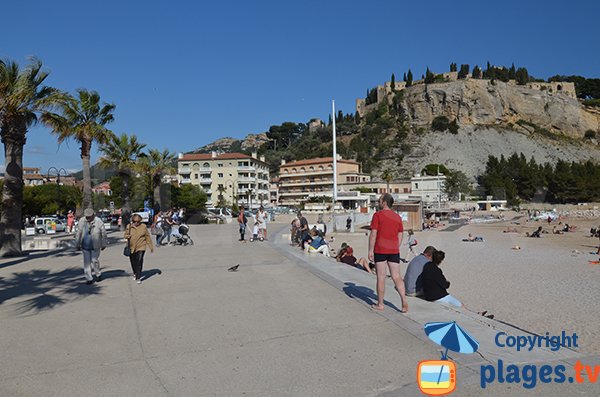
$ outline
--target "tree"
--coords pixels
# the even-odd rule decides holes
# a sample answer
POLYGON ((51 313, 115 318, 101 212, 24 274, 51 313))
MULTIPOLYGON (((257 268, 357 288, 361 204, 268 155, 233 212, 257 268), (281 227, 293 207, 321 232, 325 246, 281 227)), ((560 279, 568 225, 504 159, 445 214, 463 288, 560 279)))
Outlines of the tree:
POLYGON ((406 82, 407 82, 407 76, 406 72, 404 72, 403 77, 403 81, 406 82))
POLYGON ((435 75, 430 71, 428 67, 427 66, 426 75, 425 73, 424 83, 426 84, 430 84, 434 83, 435 79, 435 75))
POLYGON ((407 74, 407 78, 406 82, 407 82, 406 86, 408 87, 412 86, 413 80, 413 75, 411 70, 409 69, 407 74))
POLYGON ((516 71, 514 63, 512 63, 511 67, 510 67, 508 76, 509 80, 515 80, 516 78, 516 71))
POLYGON ((451 172, 442 164, 428 164, 422 169, 421 173, 425 175, 435 176, 439 174, 448 176, 451 172))
POLYGON ((90 168, 90 155, 93 141, 104 145, 113 134, 104 126, 113 121, 114 104, 100 104, 100 97, 97 92, 84 89, 78 89, 76 98, 71 97, 69 101, 62 105, 62 115, 56 114, 48 114, 42 117, 42 121, 53 129, 53 133, 58 135, 59 144, 72 137, 81 144, 81 155, 83 166, 83 208, 90 208, 92 204, 92 198, 90 168))
POLYGON ((450 72, 457 72, 457 64, 455 63, 451 63, 450 66, 450 72))
POLYGON ((22 166, 23 148, 26 142, 26 135, 29 128, 37 123, 47 112, 60 105, 66 100, 66 95, 57 89, 43 85, 49 73, 42 69, 42 62, 36 58, 32 58, 29 65, 22 69, 17 63, 9 60, 0 60, 0 136, 5 152, 5 175, 2 190, 2 213, 0 217, 0 256, 16 256, 22 254, 21 243, 22 210, 23 204, 23 173, 22 166))
POLYGON ((387 187, 386 192, 389 193, 390 193, 390 183, 394 178, 394 174, 393 170, 389 169, 386 169, 382 172, 381 177, 387 183, 387 187))
POLYGON ((152 183, 154 207, 158 207, 159 210, 165 207, 162 199, 161 192, 162 179, 165 174, 169 175, 177 172, 174 166, 177 158, 175 154, 170 152, 166 148, 162 152, 156 149, 150 149, 148 155, 141 159, 139 163, 142 165, 147 164, 147 168, 145 168, 151 177, 152 183))
POLYGON ((100 146, 100 150, 103 154, 99 162, 100 165, 105 168, 115 168, 123 183, 122 199, 123 205, 123 210, 127 211, 131 211, 130 201, 129 180, 132 173, 134 171, 136 162, 142 153, 142 149, 147 145, 138 142, 136 135, 121 134, 119 137, 111 133, 106 142, 100 146))
POLYGON ((464 79, 468 76, 469 72, 469 65, 467 64, 461 64, 460 70, 458 73, 458 79, 464 79))
POLYGON ((181 208, 185 208, 190 213, 203 210, 207 201, 207 195, 198 185, 186 184, 179 187, 172 187, 173 206, 174 205, 181 208))
POLYGON ((478 66, 479 65, 475 65, 473 69, 472 76, 472 78, 477 79, 481 79, 482 75, 482 71, 481 70, 478 66))
POLYGON ((526 85, 529 81, 529 76, 528 72, 526 68, 518 68, 516 72, 516 78, 517 84, 522 85, 526 85))
POLYGON ((391 78, 391 88, 392 92, 395 91, 395 77, 394 73, 392 73, 391 78))
POLYGON ((469 194, 471 191, 471 185, 467 176, 462 171, 450 169, 446 175, 446 179, 444 187, 445 192, 451 200, 456 200, 461 195, 469 194))

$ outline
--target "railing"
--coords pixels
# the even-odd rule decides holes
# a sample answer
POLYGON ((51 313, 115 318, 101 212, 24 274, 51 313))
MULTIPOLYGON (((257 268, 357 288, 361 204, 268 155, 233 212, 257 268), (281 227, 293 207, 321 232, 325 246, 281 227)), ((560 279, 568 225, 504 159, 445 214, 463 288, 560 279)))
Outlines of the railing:
POLYGON ((280 174, 280 178, 284 178, 300 176, 306 176, 322 174, 333 174, 333 170, 314 170, 316 171, 300 172, 296 172, 284 173, 280 174))
POLYGON ((191 179, 189 178, 181 178, 181 183, 191 183, 191 179))
POLYGON ((199 179, 200 183, 212 183, 212 179, 210 178, 201 178, 199 179))
POLYGON ((316 180, 312 181, 308 180, 309 181, 299 181, 280 183, 280 187, 294 186, 309 185, 333 185, 333 181, 332 179, 330 180, 316 180))
POLYGON ((255 167, 247 166, 238 166, 237 168, 238 170, 247 171, 256 171, 256 169, 255 167))

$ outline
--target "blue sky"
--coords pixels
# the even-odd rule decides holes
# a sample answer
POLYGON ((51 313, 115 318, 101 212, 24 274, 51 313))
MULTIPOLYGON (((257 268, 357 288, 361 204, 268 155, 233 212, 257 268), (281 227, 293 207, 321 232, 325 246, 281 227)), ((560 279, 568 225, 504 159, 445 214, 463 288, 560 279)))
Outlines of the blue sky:
MULTIPOLYGON (((355 99, 364 96, 367 89, 390 79, 393 72, 398 80, 409 67, 418 78, 428 65, 434 72, 447 71, 451 62, 484 65, 489 60, 492 64, 526 66, 532 75, 544 78, 557 74, 600 77, 600 43, 596 29, 600 6, 599 1, 525 1, 479 2, 430 0, 426 3, 391 0, 353 1, 181 1, 106 1, 98 2, 56 0, 49 2, 22 0, 2 4, 2 32, 0 36, 0 56, 26 64, 26 56, 37 55, 51 72, 47 84, 72 92, 78 88, 96 89, 104 100, 116 104, 115 122, 109 125, 113 132, 135 134, 148 146, 177 152, 192 150, 223 136, 242 137, 249 133, 259 133, 285 121, 305 122, 314 117, 327 120, 333 98, 344 113, 354 112, 355 99)), ((60 146, 46 128, 36 127, 29 131, 24 156, 24 165, 41 167, 45 173, 49 166, 81 169, 79 146, 74 142, 60 146)), ((92 163, 99 157, 94 153, 92 163)))

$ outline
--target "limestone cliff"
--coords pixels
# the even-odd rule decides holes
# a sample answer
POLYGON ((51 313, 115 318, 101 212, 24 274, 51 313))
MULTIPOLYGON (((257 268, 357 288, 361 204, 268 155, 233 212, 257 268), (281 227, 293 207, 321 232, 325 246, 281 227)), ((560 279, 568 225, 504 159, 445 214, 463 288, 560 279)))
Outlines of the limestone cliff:
POLYGON ((428 127, 436 116, 446 116, 451 120, 456 119, 460 126, 504 126, 515 124, 520 120, 532 123, 555 133, 574 138, 582 138, 587 130, 600 131, 600 116, 582 106, 578 99, 556 90, 535 88, 497 81, 493 84, 489 80, 467 79, 435 84, 419 84, 404 90, 402 105, 412 125, 428 127))

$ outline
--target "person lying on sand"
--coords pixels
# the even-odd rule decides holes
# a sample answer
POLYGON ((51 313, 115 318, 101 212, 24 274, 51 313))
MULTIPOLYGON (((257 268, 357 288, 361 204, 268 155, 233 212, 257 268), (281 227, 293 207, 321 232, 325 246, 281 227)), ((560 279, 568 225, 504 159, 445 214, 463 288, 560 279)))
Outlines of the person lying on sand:
POLYGON ((503 229, 503 233, 518 233, 518 230, 515 228, 508 228, 504 230, 503 229))
POLYGON ((470 232, 467 237, 468 238, 461 240, 464 242, 484 242, 484 238, 480 236, 473 236, 470 232))

